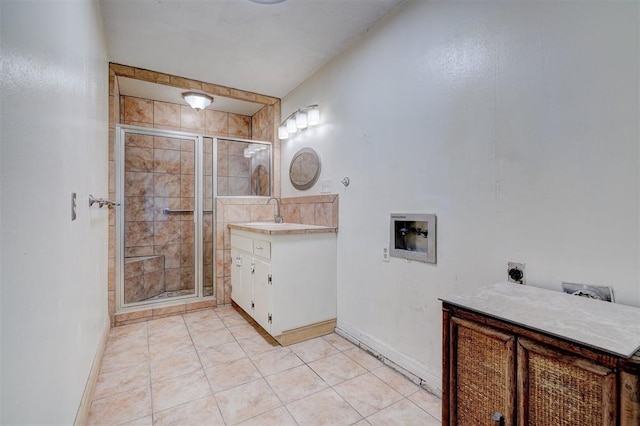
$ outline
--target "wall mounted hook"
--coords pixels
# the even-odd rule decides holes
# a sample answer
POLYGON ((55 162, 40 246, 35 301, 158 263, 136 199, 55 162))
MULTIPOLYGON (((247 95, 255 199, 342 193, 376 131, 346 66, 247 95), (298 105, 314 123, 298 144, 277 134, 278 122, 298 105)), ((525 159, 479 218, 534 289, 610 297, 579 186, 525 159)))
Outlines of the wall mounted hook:
POLYGON ((348 177, 344 177, 341 181, 341 182, 344 186, 345 188, 349 186, 350 182, 350 178, 348 177))

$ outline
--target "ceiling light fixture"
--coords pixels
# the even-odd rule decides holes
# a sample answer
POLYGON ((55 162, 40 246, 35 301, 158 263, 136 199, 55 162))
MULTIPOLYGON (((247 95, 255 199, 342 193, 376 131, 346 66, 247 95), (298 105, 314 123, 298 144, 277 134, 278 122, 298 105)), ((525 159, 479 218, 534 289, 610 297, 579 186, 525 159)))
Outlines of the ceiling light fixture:
POLYGON ((296 111, 287 117, 278 128, 278 136, 280 140, 288 139, 290 135, 303 130, 310 126, 314 126, 320 123, 319 106, 317 105, 310 105, 296 111))
POLYGON ((183 92, 182 95, 183 99, 193 108, 198 111, 204 109, 208 106, 213 102, 213 97, 202 93, 194 92, 183 92))

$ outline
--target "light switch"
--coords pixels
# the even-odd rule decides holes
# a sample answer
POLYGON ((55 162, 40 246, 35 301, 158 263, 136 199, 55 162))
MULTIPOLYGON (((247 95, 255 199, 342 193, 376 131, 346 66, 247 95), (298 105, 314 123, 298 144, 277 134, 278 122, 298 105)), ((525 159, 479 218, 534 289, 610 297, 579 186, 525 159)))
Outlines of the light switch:
POLYGON ((332 181, 329 179, 320 181, 321 193, 330 193, 331 191, 332 185, 332 181))

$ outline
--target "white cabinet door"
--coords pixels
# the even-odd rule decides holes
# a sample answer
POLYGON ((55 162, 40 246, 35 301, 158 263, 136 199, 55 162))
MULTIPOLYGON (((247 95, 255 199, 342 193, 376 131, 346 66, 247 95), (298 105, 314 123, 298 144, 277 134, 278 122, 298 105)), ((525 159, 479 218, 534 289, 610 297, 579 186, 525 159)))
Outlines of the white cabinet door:
POLYGON ((247 253, 232 248, 231 253, 232 264, 231 267, 231 281, 232 291, 231 298, 236 303, 251 316, 252 312, 253 286, 252 280, 253 258, 247 253))
POLYGON ((272 313, 271 302, 270 264, 257 258, 254 258, 255 270, 253 277, 254 307, 253 317, 258 324, 264 328, 267 332, 271 333, 271 322, 269 317, 272 313))

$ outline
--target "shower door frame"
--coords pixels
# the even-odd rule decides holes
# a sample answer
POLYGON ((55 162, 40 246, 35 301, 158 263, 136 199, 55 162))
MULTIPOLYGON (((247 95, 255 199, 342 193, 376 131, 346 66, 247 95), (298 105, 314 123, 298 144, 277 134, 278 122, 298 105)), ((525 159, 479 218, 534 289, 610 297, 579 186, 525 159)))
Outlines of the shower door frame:
MULTIPOLYGON (((116 276, 115 307, 115 313, 123 313, 136 311, 146 308, 176 305, 176 301, 182 303, 187 300, 203 300, 216 298, 214 282, 211 296, 204 296, 203 291, 203 177, 204 170, 203 163, 203 135, 179 131, 167 130, 119 124, 116 128, 114 149, 116 188, 116 200, 119 205, 115 209, 115 272, 116 276), (125 179, 125 133, 133 133, 151 136, 162 136, 194 141, 194 266, 194 293, 188 295, 171 297, 165 299, 151 300, 129 303, 125 303, 124 280, 125 239, 124 232, 125 193, 124 189, 125 179)), ((215 203, 212 204, 212 214, 215 219, 215 203)), ((215 281, 215 260, 213 266, 213 276, 215 281)), ((214 178, 213 187, 215 191, 216 179, 214 178)), ((216 141, 215 137, 213 143, 215 149, 216 141)), ((215 237, 214 243, 213 253, 215 253, 215 237)), ((216 166, 214 161, 214 175, 216 166)))

